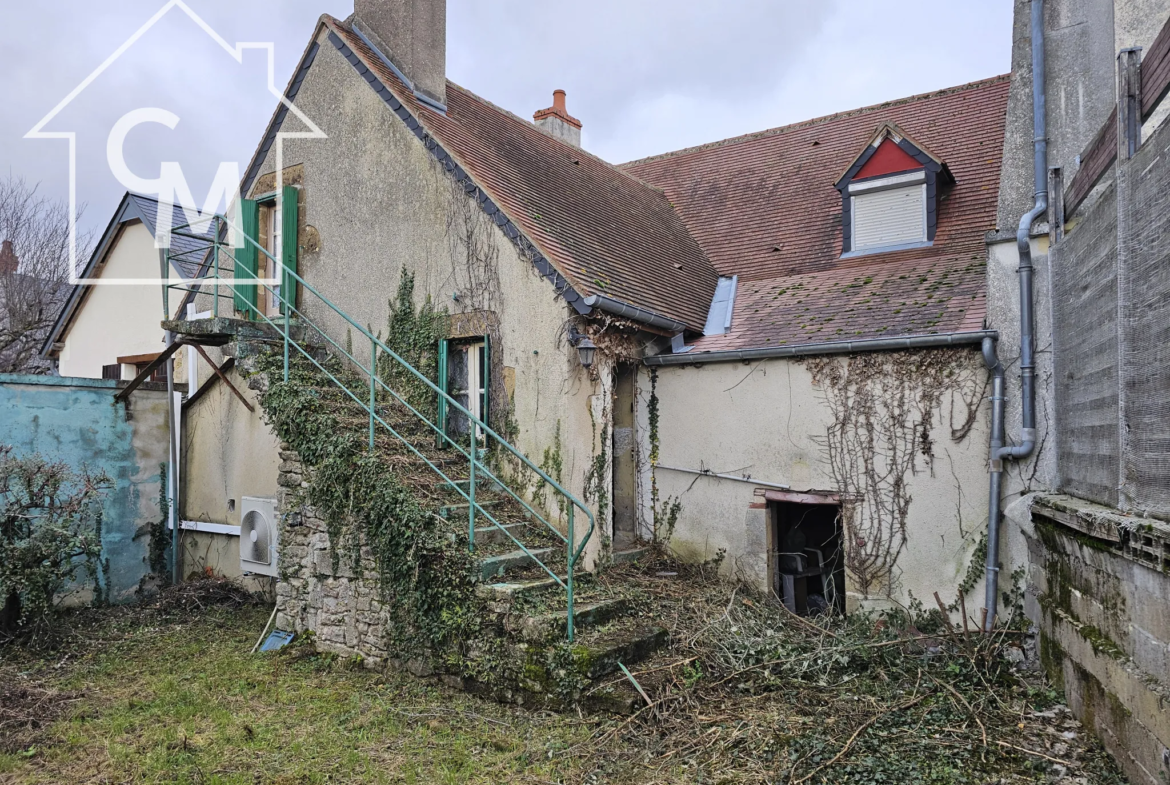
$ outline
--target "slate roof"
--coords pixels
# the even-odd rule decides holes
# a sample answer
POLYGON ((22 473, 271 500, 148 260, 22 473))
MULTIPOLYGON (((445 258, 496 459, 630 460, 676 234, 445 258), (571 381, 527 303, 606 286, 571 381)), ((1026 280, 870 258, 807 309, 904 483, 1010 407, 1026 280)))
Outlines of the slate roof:
POLYGON ((663 190, 720 275, 740 277, 731 330, 727 334, 703 337, 695 343, 696 352, 763 347, 796 343, 979 330, 985 314, 985 234, 995 223, 1009 76, 1003 76, 625 164, 622 169, 663 190), (903 129, 947 165, 956 182, 939 204, 938 227, 933 246, 841 259, 841 198, 833 183, 870 141, 879 127, 888 123, 903 129))
POLYGON ((473 179, 526 237, 532 241, 580 295, 601 294, 685 323, 691 330, 702 331, 718 277, 701 248, 663 194, 591 154, 553 138, 531 124, 448 81, 446 115, 418 101, 411 91, 361 38, 343 22, 323 16, 324 23, 359 57, 360 61, 473 179))

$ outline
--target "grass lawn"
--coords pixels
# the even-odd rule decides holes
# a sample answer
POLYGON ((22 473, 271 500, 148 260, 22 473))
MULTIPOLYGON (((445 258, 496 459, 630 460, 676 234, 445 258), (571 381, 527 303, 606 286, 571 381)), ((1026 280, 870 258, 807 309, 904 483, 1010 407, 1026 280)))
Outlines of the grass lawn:
POLYGON ((710 608, 701 607, 698 580, 686 580, 674 613, 664 599, 658 617, 670 619, 674 645, 637 671, 655 704, 631 718, 536 712, 502 705, 395 671, 373 671, 296 643, 278 653, 249 654, 271 609, 208 597, 195 586, 178 605, 173 598, 140 608, 88 609, 67 614, 65 639, 49 649, 0 645, 0 783, 548 783, 586 785, 597 783, 822 783, 1125 785, 1115 763, 1059 702, 1062 697, 1038 673, 1018 674, 997 660, 976 666, 982 656, 896 639, 863 620, 835 620, 828 627, 792 622, 718 582, 706 586, 710 608))
POLYGON ((90 630, 103 636, 91 654, 0 664, 0 676, 10 685, 31 680, 60 692, 62 716, 26 748, 0 755, 0 782, 37 783, 91 782, 292 783, 356 782, 387 783, 484 783, 557 781, 576 772, 574 762, 559 754, 590 739, 591 724, 563 716, 514 710, 402 674, 371 672, 303 649, 289 653, 254 655, 248 654, 269 613, 265 608, 247 607, 233 610, 212 608, 194 619, 142 626, 134 613, 90 630))

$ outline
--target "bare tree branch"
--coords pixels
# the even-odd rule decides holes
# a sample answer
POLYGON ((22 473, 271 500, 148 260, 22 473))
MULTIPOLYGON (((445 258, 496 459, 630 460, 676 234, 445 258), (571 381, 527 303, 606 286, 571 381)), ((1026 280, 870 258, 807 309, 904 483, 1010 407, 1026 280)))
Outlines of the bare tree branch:
MULTIPOLYGON (((40 346, 56 318, 68 293, 70 225, 68 205, 39 194, 39 187, 10 175, 0 179, 0 294, 0 373, 47 373, 51 369, 37 356, 40 346)), ((77 236, 78 259, 88 259, 93 234, 86 232, 77 236)))

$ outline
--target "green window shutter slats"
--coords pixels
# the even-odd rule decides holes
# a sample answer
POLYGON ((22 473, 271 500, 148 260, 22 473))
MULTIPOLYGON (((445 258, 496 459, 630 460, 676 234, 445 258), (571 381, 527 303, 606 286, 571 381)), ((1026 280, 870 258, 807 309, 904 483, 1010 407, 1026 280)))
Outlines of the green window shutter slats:
MULTIPOLYGON (((244 237, 239 240, 240 246, 234 249, 235 261, 235 278, 239 281, 255 281, 258 275, 259 204, 255 200, 241 199, 241 227, 244 237)), ((235 309, 248 318, 257 312, 257 288, 255 284, 237 283, 233 288, 235 309)))
POLYGON ((285 303, 290 304, 295 310, 297 299, 297 283, 293 274, 297 274, 299 214, 298 198, 299 194, 298 189, 292 186, 286 186, 282 189, 281 204, 281 233, 282 237, 281 260, 284 272, 282 276, 280 299, 281 313, 285 313, 285 303))

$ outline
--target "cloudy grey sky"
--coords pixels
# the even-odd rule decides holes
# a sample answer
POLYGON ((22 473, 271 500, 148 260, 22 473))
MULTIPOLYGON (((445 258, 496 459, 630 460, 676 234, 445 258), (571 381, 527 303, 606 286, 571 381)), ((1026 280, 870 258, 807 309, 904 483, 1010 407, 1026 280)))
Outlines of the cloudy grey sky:
MULTIPOLYGON (((620 162, 1003 73, 1010 69, 1011 0, 591 0, 448 0, 448 74, 451 79, 523 117, 550 104, 553 88, 567 89, 569 111, 584 122, 584 146, 609 161, 620 162)), ((158 176, 160 161, 179 160, 198 202, 202 202, 220 161, 238 161, 242 171, 276 103, 265 88, 267 65, 263 54, 253 51, 238 65, 177 9, 166 16, 58 115, 47 129, 78 132, 78 198, 89 205, 84 224, 104 227, 122 192, 106 162, 106 140, 117 118, 139 107, 162 107, 181 118, 174 131, 157 124, 134 129, 126 146, 130 168, 144 176, 158 176)), ((68 147, 64 141, 21 138, 164 4, 164 0, 60 0, 49 17, 42 3, 4 0, 6 22, 0 31, 0 174, 23 176, 56 197, 67 195, 68 147), (29 34, 50 24, 52 35, 29 34)), ((276 84, 283 88, 321 12, 346 17, 353 0, 187 0, 192 9, 228 41, 274 41, 276 84)))

